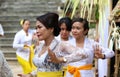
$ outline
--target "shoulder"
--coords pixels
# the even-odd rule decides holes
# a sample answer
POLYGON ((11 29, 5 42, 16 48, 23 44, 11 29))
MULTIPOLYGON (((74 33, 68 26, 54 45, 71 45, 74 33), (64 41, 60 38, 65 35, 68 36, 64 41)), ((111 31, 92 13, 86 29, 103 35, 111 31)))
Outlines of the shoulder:
POLYGON ((59 35, 55 37, 56 40, 61 41, 60 36, 61 35, 59 35))
POLYGON ((86 41, 87 45, 95 46, 97 45, 101 46, 100 43, 95 41, 95 40, 87 38, 87 43, 86 41))

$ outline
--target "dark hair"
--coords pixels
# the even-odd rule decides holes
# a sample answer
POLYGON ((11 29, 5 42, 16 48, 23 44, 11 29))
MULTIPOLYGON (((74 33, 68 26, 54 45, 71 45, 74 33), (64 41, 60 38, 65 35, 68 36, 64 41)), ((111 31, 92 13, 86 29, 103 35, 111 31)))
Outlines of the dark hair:
POLYGON ((24 25, 25 21, 30 21, 28 19, 24 19, 23 22, 24 25))
POLYGON ((36 19, 42 23, 47 29, 52 28, 54 28, 53 34, 55 35, 53 36, 58 36, 60 31, 60 29, 58 25, 58 18, 59 18, 58 14, 49 12, 50 13, 47 13, 36 18, 36 19))
MULTIPOLYGON (((78 22, 83 23, 83 26, 84 30, 89 30, 89 28, 88 21, 86 19, 80 18, 74 18, 72 22, 73 25, 74 22, 78 22)), ((89 33, 87 32, 85 35, 87 35, 89 33)))
POLYGON ((66 27, 67 27, 67 31, 71 31, 72 25, 72 20, 68 17, 63 17, 65 18, 61 18, 59 21, 59 26, 60 28, 61 24, 65 23, 66 27))

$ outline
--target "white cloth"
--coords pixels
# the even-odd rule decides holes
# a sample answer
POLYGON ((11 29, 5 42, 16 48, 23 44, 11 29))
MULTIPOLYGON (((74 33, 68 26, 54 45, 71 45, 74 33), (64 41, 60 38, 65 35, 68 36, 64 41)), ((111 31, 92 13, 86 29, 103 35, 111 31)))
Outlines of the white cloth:
MULTIPOLYGON (((110 9, 108 6, 104 7, 104 12, 105 14, 104 15, 106 18, 107 19, 103 18, 102 21, 98 22, 101 23, 102 29, 101 27, 101 31, 99 31, 100 35, 99 42, 102 46, 107 47, 108 47, 108 37, 109 33, 108 35, 109 29, 109 22, 108 17, 110 14, 110 9)), ((109 68, 108 65, 108 59, 103 59, 105 60, 101 59, 98 59, 98 74, 99 76, 97 77, 102 77, 107 76, 109 70, 107 69, 109 68), (104 67, 104 68, 103 69, 103 67, 104 67)), ((108 1, 109 1, 110 0, 108 0, 108 1)), ((100 25, 99 24, 99 26, 100 26, 100 25)))
POLYGON ((26 45, 30 46, 32 42, 32 35, 34 34, 35 30, 28 30, 28 37, 26 34, 24 30, 23 29, 18 32, 16 34, 14 38, 13 44, 13 48, 16 48, 17 49, 16 54, 24 59, 28 61, 29 59, 29 50, 27 47, 25 50, 24 45, 26 45))
POLYGON ((0 25, 0 35, 4 36, 4 31, 1 24, 0 25))

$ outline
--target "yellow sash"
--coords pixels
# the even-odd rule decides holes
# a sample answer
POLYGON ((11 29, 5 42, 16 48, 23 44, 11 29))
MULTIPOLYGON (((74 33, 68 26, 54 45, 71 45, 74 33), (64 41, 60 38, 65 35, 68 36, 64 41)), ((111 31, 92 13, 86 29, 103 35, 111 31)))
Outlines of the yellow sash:
POLYGON ((77 67, 76 67, 68 65, 67 69, 68 71, 69 72, 75 76, 73 77, 81 77, 81 75, 79 71, 80 70, 91 70, 92 68, 92 64, 88 64, 83 66, 77 67))
POLYGON ((33 63, 32 60, 34 56, 34 45, 30 45, 32 46, 24 47, 25 48, 29 48, 30 50, 29 61, 27 61, 21 57, 17 55, 18 62, 19 62, 22 67, 24 75, 25 74, 27 74, 31 72, 36 69, 36 68, 33 63))
POLYGON ((63 72, 61 71, 58 71, 54 72, 37 72, 37 77, 63 77, 63 72))
POLYGON ((32 60, 33 60, 34 56, 34 45, 28 46, 29 50, 30 48, 29 60, 29 61, 31 68, 35 68, 35 67, 32 60))
POLYGON ((24 75, 25 74, 29 74, 27 73, 33 72, 31 71, 37 68, 35 67, 36 68, 31 68, 30 63, 21 57, 17 55, 18 62, 19 62, 22 67, 24 75))

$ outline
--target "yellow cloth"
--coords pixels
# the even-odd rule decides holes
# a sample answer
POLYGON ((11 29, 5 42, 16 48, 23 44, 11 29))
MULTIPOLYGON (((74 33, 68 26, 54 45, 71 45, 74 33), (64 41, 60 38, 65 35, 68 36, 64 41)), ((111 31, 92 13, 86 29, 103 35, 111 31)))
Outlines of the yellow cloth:
POLYGON ((34 56, 34 45, 30 45, 32 46, 24 47, 25 48, 29 48, 30 49, 29 60, 30 61, 27 61, 21 57, 17 55, 18 62, 19 62, 22 67, 24 75, 25 74, 29 73, 36 69, 36 67, 34 65, 32 60, 34 56))
POLYGON ((27 73, 33 72, 31 71, 37 68, 31 68, 30 63, 21 57, 17 55, 18 62, 19 62, 22 67, 24 75, 25 74, 29 74, 27 73))
POLYGON ((29 61, 31 68, 35 68, 35 67, 32 60, 33 60, 34 56, 34 45, 28 46, 29 50, 30 48, 29 60, 29 61))
POLYGON ((79 71, 80 70, 91 70, 92 68, 92 64, 88 64, 83 66, 77 67, 76 67, 68 65, 67 69, 68 71, 69 72, 75 76, 73 77, 81 77, 81 75, 79 71))
POLYGON ((63 72, 61 71, 58 71, 54 72, 37 72, 37 77, 63 77, 63 72))

